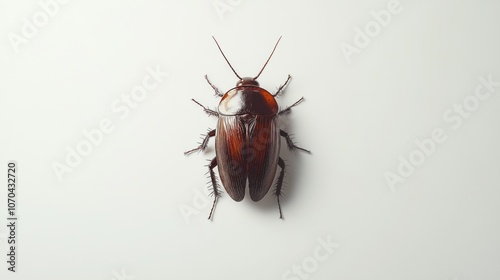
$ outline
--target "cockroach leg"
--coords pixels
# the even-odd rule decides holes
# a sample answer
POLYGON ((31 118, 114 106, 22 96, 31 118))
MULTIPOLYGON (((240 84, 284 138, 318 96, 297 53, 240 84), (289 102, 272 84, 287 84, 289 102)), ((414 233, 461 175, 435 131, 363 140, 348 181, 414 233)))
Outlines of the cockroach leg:
POLYGON ((282 194, 282 188, 285 171, 285 164, 282 158, 280 157, 278 161, 278 165, 281 169, 281 170, 280 174, 276 183, 275 196, 276 196, 279 210, 280 217, 278 218, 283 219, 283 217, 280 202, 280 197, 282 194))
POLYGON ((220 195, 220 190, 218 189, 218 185, 217 180, 215 176, 215 174, 213 170, 217 165, 217 159, 215 156, 210 163, 208 167, 209 167, 209 171, 212 184, 212 193, 214 197, 214 201, 208 219, 212 219, 216 204, 218 199, 220 195))
POLYGON ((191 100, 203 108, 205 113, 206 113, 210 116, 212 116, 219 117, 219 116, 218 112, 208 108, 208 107, 205 106, 200 103, 194 99, 191 100))
POLYGON ((205 78, 209 84, 213 89, 215 91, 215 95, 220 97, 224 96, 223 95, 217 87, 212 84, 208 78, 207 74, 206 76, 205 74, 205 78))
POLYGON ((290 151, 295 151, 295 149, 301 150, 308 153, 312 153, 309 150, 296 146, 288 133, 282 130, 280 130, 280 135, 285 138, 287 145, 290 151))
POLYGON ((214 128, 213 130, 209 130, 209 132, 207 133, 198 147, 184 152, 185 155, 187 155, 193 152, 198 151, 203 151, 206 147, 208 143, 210 138, 216 135, 216 131, 214 128))
POLYGON ((298 105, 305 100, 303 97, 301 98, 293 104, 292 105, 287 107, 284 109, 279 111, 278 114, 279 115, 289 115, 287 114, 291 113, 291 109, 296 106, 298 105))
POLYGON ((275 94, 273 94, 273 97, 277 97, 287 85, 289 82, 291 78, 291 77, 289 74, 288 77, 284 84, 279 87, 275 94))

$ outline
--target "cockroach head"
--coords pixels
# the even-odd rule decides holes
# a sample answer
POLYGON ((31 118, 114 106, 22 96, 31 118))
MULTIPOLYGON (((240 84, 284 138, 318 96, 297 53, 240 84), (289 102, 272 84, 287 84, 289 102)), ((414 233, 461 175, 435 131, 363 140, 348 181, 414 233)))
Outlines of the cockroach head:
POLYGON ((236 85, 237 87, 242 86, 254 86, 259 87, 259 83, 258 82, 255 78, 249 77, 244 77, 239 80, 236 85))

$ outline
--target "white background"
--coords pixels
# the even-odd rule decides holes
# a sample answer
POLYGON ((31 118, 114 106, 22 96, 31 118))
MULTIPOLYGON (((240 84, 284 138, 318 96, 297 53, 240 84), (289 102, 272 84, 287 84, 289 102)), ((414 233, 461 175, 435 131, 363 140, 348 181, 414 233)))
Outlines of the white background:
POLYGON ((386 9, 389 1, 232 1, 232 9, 218 13, 210 1, 86 1, 59 4, 59 11, 26 42, 14 48, 9 38, 14 34, 22 37, 23 17, 33 22, 33 16, 43 10, 38 1, 0 1, 0 160, 2 164, 0 272, 1 279, 137 279, 274 279, 431 280, 483 280, 500 278, 500 148, 500 87, 477 106, 456 130, 442 115, 473 94, 481 76, 500 81, 499 1, 400 1, 401 11, 362 48, 347 59, 340 47, 343 42, 355 46, 356 27, 362 29, 375 20, 370 12, 386 9), (237 82, 212 40, 214 34, 240 76, 253 76, 259 71, 279 36, 284 36, 276 52, 258 82, 272 92, 291 74, 294 78, 279 101, 281 107, 291 104, 303 96, 307 99, 282 123, 299 145, 312 150, 313 154, 290 154, 284 146, 281 152, 287 163, 287 191, 281 202, 286 220, 279 220, 277 206, 271 194, 260 202, 233 202, 227 194, 220 199, 213 222, 207 220, 211 201, 205 200, 207 161, 214 157, 213 138, 206 153, 185 157, 182 152, 195 147, 201 133, 215 127, 216 119, 208 117, 189 99, 194 98, 214 109, 218 102, 203 77, 206 73, 224 92, 237 82), (18 273, 6 271, 7 160, 18 162, 18 273), (384 176, 388 171, 398 175, 399 156, 407 159, 417 148, 415 141, 429 138, 436 127, 442 129, 446 137, 412 174, 391 189, 384 176), (66 165, 67 147, 74 149, 85 139, 81 131, 95 129, 108 117, 115 128, 59 182, 53 167, 54 161, 66 165), (149 66, 170 73, 125 119, 111 110, 111 104, 141 84, 149 66), (319 238, 338 243, 339 247, 323 261, 313 261, 319 238), (301 267, 303 276, 291 272, 294 266, 301 267), (180 209, 196 211, 186 217, 180 209))

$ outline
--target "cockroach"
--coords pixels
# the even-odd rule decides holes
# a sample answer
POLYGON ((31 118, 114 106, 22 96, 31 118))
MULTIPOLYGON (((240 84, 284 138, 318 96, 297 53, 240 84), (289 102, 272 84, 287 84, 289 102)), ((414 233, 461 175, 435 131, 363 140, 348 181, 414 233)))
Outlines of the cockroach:
POLYGON ((206 148, 210 138, 215 136, 215 156, 208 165, 214 200, 208 219, 212 219, 217 201, 221 194, 214 170, 216 166, 223 186, 231 198, 238 202, 244 198, 246 186, 248 180, 250 198, 254 201, 259 201, 267 194, 273 183, 278 165, 281 169, 275 184, 276 188, 274 193, 277 198, 280 219, 283 218, 280 202, 285 171, 285 163, 279 155, 280 147, 280 136, 285 138, 288 148, 292 151, 299 150, 310 153, 310 151, 295 145, 288 133, 279 128, 278 117, 289 114, 292 108, 304 101, 303 97, 290 106, 280 110, 275 98, 279 96, 291 79, 290 75, 274 94, 259 86, 257 80, 270 60, 280 41, 281 37, 277 41, 269 57, 260 71, 255 77, 240 77, 230 63, 216 39, 212 37, 222 55, 235 75, 239 79, 235 87, 223 94, 217 87, 212 84, 205 74, 205 79, 215 92, 215 96, 222 97, 217 110, 212 110, 193 99, 191 100, 200 106, 208 115, 218 117, 217 129, 209 130, 198 147, 185 152, 186 155, 197 151, 202 151, 206 148))

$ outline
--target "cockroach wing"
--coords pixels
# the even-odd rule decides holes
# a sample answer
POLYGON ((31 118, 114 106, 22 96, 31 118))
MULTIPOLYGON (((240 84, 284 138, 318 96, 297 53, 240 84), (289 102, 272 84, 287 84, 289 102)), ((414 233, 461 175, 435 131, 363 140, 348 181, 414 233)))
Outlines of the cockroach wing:
POLYGON ((247 177, 246 157, 245 153, 247 144, 247 131, 245 123, 241 121, 240 116, 220 116, 218 122, 216 132, 216 141, 215 145, 216 149, 216 155, 218 164, 219 176, 226 191, 233 200, 240 201, 244 198, 245 194, 246 181, 247 177))
POLYGON ((274 115, 272 116, 256 116, 253 122, 250 122, 248 127, 249 143, 246 151, 247 157, 249 191, 252 201, 260 201, 267 193, 271 187, 276 173, 278 163, 280 146, 280 137, 277 117, 274 115))

